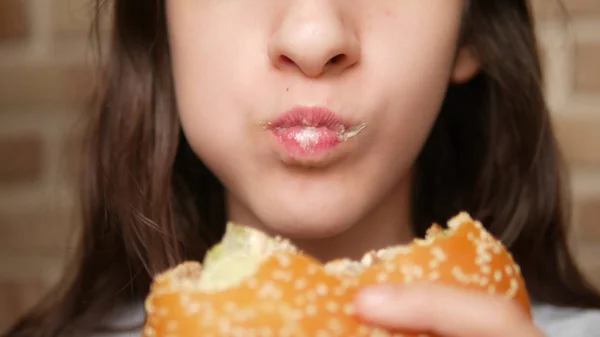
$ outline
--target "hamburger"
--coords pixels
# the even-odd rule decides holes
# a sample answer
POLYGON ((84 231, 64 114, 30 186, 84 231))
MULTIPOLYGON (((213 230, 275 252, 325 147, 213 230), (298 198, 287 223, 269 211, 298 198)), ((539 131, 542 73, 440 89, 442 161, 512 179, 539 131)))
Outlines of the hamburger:
POLYGON ((481 223, 472 219, 467 213, 461 213, 448 221, 446 229, 434 223, 423 238, 413 240, 409 245, 400 245, 366 253, 360 261, 341 259, 323 263, 300 250, 284 238, 274 237, 242 225, 229 223, 222 241, 210 250, 202 263, 193 261, 185 262, 156 276, 145 304, 147 318, 143 333, 144 337, 288 336, 292 337, 311 336, 319 337, 336 336, 392 336, 419 337, 428 335, 397 331, 386 331, 359 321, 354 315, 353 301, 356 294, 362 287, 379 284, 441 283, 504 298, 515 302, 531 317, 530 302, 520 270, 510 253, 500 241, 487 232, 481 223))

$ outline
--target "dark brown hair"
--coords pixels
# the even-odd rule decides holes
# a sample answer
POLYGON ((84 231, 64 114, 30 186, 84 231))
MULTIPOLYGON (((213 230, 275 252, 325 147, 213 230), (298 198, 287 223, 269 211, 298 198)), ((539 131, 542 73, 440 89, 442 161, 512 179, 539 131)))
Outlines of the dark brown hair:
MULTIPOLYGON (((77 258, 73 261, 71 271, 41 304, 15 324, 4 336, 59 336, 88 333, 102 328, 101 320, 118 304, 141 301, 146 295, 153 275, 184 260, 200 260, 208 247, 220 239, 225 221, 223 186, 192 152, 181 132, 176 110, 171 74, 164 1, 111 0, 107 2, 113 17, 112 38, 95 111, 91 118, 85 144, 81 181, 83 226, 77 258)), ((450 87, 439 117, 417 163, 417 173, 413 199, 416 231, 421 235, 432 221, 442 222, 461 210, 467 210, 480 220, 511 249, 522 268, 530 293, 535 300, 562 306, 600 308, 600 296, 584 278, 576 266, 567 244, 568 202, 564 184, 564 171, 542 92, 542 78, 531 13, 526 0, 471 0, 466 14, 462 43, 471 45, 484 64, 481 73, 469 83, 450 87)))

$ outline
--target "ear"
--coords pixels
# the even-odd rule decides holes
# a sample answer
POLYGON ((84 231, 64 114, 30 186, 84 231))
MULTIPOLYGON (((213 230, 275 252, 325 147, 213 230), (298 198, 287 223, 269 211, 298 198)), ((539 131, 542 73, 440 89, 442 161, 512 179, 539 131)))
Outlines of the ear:
POLYGON ((459 49, 456 57, 452 74, 451 81, 456 84, 461 84, 467 82, 473 78, 479 71, 481 66, 481 63, 479 58, 470 46, 464 46, 459 49))

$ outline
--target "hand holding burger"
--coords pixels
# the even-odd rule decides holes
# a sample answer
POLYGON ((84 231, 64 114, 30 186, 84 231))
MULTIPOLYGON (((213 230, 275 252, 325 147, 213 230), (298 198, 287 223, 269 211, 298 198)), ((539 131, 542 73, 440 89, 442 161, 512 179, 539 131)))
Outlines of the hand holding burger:
POLYGON ((441 284, 430 284, 423 285, 370 287, 358 294, 356 302, 357 315, 362 320, 386 330, 397 331, 413 331, 421 333, 413 335, 405 334, 404 336, 482 337, 544 337, 543 333, 534 325, 529 315, 513 302, 504 299, 441 284))
POLYGON ((503 245, 488 233, 480 223, 463 213, 448 221, 448 230, 433 224, 424 239, 416 239, 410 245, 396 246, 365 254, 361 261, 337 260, 323 264, 300 251, 285 239, 270 237, 263 233, 243 226, 230 224, 222 241, 208 253, 203 263, 186 262, 157 276, 146 301, 147 321, 144 330, 144 337, 251 336, 403 336, 410 337, 431 336, 492 337, 499 336, 532 337, 541 335, 532 325, 529 299, 519 268, 503 245))

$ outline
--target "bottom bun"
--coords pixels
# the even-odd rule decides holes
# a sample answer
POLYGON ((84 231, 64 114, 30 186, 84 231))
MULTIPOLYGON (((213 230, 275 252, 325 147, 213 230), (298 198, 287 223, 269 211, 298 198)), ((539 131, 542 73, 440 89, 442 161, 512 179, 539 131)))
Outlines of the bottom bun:
POLYGON ((396 246, 367 253, 361 261, 337 260, 324 264, 294 247, 288 240, 270 237, 263 233, 240 225, 228 224, 226 233, 222 241, 210 250, 202 264, 195 262, 186 262, 157 276, 146 300, 147 321, 143 333, 145 337, 191 337, 230 336, 234 337, 287 336, 291 337, 364 336, 391 336, 420 337, 429 335, 385 330, 366 325, 354 316, 353 300, 360 287, 377 284, 440 283, 485 293, 512 301, 530 315, 530 301, 519 268, 506 248, 465 212, 448 221, 448 230, 433 224, 424 239, 415 239, 410 245, 396 246))

